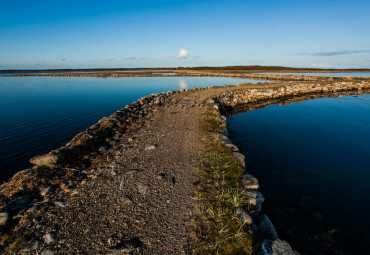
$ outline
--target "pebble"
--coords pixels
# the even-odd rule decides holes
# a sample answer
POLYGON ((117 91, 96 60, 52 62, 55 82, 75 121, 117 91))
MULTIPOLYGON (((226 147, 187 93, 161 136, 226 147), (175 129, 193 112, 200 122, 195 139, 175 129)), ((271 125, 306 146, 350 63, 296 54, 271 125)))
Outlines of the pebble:
POLYGON ((138 184, 138 192, 143 195, 145 195, 148 191, 150 187, 149 185, 143 184, 138 184))
POLYGON ((26 243, 26 244, 22 246, 21 250, 26 252, 30 251, 34 251, 38 249, 40 245, 40 241, 34 240, 30 240, 30 241, 26 243))
POLYGON ((40 255, 54 255, 54 250, 47 249, 49 250, 45 250, 40 253, 40 255))
POLYGON ((146 146, 145 149, 146 151, 150 151, 155 150, 157 146, 155 145, 149 145, 151 146, 146 146))
POLYGON ((118 245, 117 246, 112 248, 108 254, 127 254, 131 253, 135 251, 139 248, 139 244, 134 241, 124 241, 118 245))
POLYGON ((40 192, 43 197, 44 197, 50 193, 51 193, 53 189, 52 186, 49 186, 40 192))
POLYGON ((6 211, 2 211, 4 212, 0 212, 0 225, 4 225, 9 219, 9 213, 6 211))
POLYGON ((135 174, 139 172, 139 170, 135 169, 132 169, 125 171, 125 174, 130 175, 135 174))
POLYGON ((63 201, 56 201, 53 203, 59 207, 64 208, 68 206, 68 204, 63 201))
POLYGON ((206 102, 206 104, 213 104, 216 102, 212 99, 208 99, 206 102))
POLYGON ((132 203, 132 200, 129 196, 125 195, 122 197, 122 203, 123 205, 127 205, 132 203))
POLYGON ((53 233, 49 232, 50 233, 45 234, 43 237, 44 242, 47 244, 49 244, 53 242, 55 238, 55 235, 53 233))

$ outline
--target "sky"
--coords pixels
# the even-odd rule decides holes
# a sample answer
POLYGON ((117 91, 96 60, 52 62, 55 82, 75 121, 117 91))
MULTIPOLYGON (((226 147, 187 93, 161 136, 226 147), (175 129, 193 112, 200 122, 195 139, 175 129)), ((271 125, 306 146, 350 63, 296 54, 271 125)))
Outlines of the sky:
POLYGON ((0 69, 102 68, 168 67, 252 65, 333 68, 370 68, 370 0, 313 0, 309 1, 297 0, 241 0, 211 0, 122 1, 68 1, 25 1, 2 1, 0 11, 0 69))

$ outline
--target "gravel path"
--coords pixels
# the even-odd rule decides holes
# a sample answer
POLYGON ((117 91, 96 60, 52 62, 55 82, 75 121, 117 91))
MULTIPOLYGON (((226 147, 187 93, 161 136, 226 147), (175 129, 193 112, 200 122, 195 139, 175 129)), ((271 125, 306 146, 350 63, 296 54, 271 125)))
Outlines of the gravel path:
POLYGON ((190 237, 196 204, 196 194, 198 177, 196 171, 202 151, 200 128, 203 109, 203 100, 233 88, 223 87, 195 90, 172 96, 164 106, 159 107, 142 119, 138 120, 122 134, 112 140, 107 141, 112 147, 108 149, 101 148, 89 167, 83 165, 58 168, 41 167, 36 172, 22 173, 8 183, 3 185, 0 196, 0 205, 14 215, 10 224, 5 211, 0 219, 3 223, 8 221, 7 225, 0 226, 3 240, 11 238, 9 247, 0 241, 4 253, 9 253, 10 249, 22 254, 54 254, 95 254, 188 254, 193 243, 190 237), (28 195, 23 193, 21 187, 41 185, 37 194, 28 195), (46 184, 53 188, 43 190, 46 184), (9 200, 16 196, 17 200, 9 200))
POLYGON ((114 246, 118 252, 133 250, 141 254, 184 254, 195 204, 192 197, 196 195, 196 189, 194 185, 197 180, 196 169, 201 151, 201 146, 199 129, 201 113, 201 107, 193 107, 200 105, 205 95, 190 98, 184 97, 175 105, 170 106, 165 110, 160 111, 135 134, 127 138, 123 138, 115 157, 97 166, 98 176, 78 189, 78 195, 64 198, 70 207, 58 211, 54 222, 59 222, 58 239, 65 241, 61 246, 62 253, 93 253, 106 252, 114 246))

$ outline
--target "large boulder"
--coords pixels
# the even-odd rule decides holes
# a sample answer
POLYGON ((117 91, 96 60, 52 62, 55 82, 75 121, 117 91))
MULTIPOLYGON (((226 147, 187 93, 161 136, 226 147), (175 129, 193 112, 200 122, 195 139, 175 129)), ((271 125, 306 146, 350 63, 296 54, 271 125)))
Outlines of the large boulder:
POLYGON ((292 249, 290 245, 285 241, 278 239, 274 240, 264 240, 258 253, 258 255, 294 255, 296 254, 292 249))
POLYGON ((254 190, 247 190, 243 192, 245 196, 248 200, 249 204, 254 205, 260 204, 264 202, 264 198, 262 194, 258 191, 254 190))
POLYGON ((249 214, 244 208, 240 207, 236 207, 235 209, 234 207, 234 212, 241 221, 243 225, 244 224, 251 225, 253 223, 253 219, 252 218, 249 214))
POLYGON ((66 146, 70 148, 79 147, 87 147, 93 145, 94 142, 93 137, 93 136, 84 131, 78 134, 69 142, 68 142, 66 146))
POLYGON ((242 153, 238 152, 234 152, 232 153, 234 158, 239 164, 241 166, 242 166, 244 169, 246 165, 245 164, 245 157, 242 153))
POLYGON ((260 215, 258 218, 258 230, 261 237, 263 239, 275 240, 278 239, 278 235, 275 229, 268 216, 266 215, 260 215))
POLYGON ((259 184, 257 178, 256 179, 253 175, 247 174, 244 175, 243 174, 240 180, 241 185, 246 189, 252 190, 256 190, 259 189, 259 184))
POLYGON ((60 163, 64 160, 65 156, 62 152, 58 152, 56 153, 52 153, 41 155, 36 156, 30 159, 30 163, 34 164, 38 166, 51 165, 60 163))

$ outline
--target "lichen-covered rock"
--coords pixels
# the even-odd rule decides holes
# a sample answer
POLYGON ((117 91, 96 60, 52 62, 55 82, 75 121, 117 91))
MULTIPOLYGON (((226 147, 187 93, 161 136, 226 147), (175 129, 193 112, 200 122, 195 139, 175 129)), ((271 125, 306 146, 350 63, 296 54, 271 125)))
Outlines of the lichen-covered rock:
POLYGON ((278 239, 276 240, 264 240, 259 251, 258 255, 295 255, 295 253, 292 249, 290 245, 285 241, 278 239))
POLYGON ((243 174, 240 180, 241 185, 246 189, 253 190, 258 190, 259 188, 259 184, 257 178, 256 179, 253 175, 247 174, 244 175, 243 174))
POLYGON ((234 158, 240 165, 240 167, 241 165, 244 169, 246 165, 245 164, 245 156, 241 153, 237 152, 233 152, 233 156, 234 158))
POLYGON ((36 156, 30 159, 30 163, 34 164, 38 166, 49 165, 57 164, 62 162, 64 160, 65 156, 62 152, 59 152, 54 154, 52 153, 41 155, 36 156))
POLYGON ((244 224, 251 225, 253 223, 253 219, 252 218, 249 214, 244 208, 240 207, 236 207, 235 209, 234 207, 234 212, 241 221, 243 225, 244 224))
POLYGON ((82 132, 78 134, 69 142, 68 142, 66 146, 69 147, 80 147, 91 146, 93 143, 93 136, 89 134, 86 132, 82 132))
POLYGON ((262 194, 258 191, 254 190, 247 190, 243 192, 245 196, 248 200, 249 204, 254 205, 260 204, 264 202, 264 198, 262 194))
POLYGON ((6 211, 2 211, 4 212, 0 212, 0 225, 4 225, 9 219, 9 213, 6 211))
POLYGON ((226 143, 224 146, 229 149, 233 152, 238 152, 239 150, 239 148, 233 144, 230 143, 226 143))
POLYGON ((213 104, 216 102, 212 99, 208 99, 207 101, 206 99, 206 104, 213 104))

